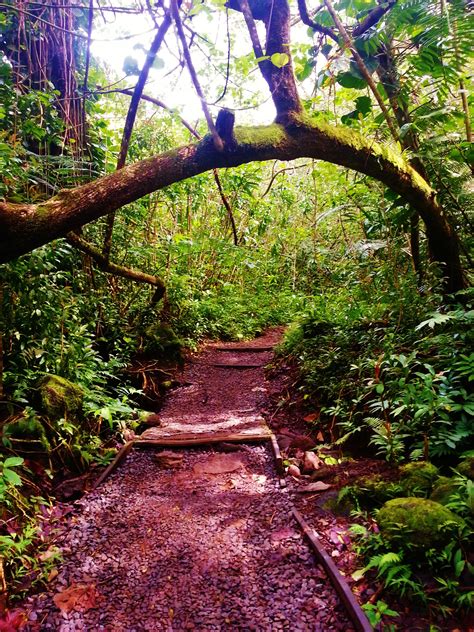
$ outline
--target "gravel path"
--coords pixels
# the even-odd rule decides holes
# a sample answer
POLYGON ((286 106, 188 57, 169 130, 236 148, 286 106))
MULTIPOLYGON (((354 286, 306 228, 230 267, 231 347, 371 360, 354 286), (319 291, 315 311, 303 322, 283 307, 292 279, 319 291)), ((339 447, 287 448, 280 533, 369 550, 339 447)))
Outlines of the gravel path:
POLYGON ((155 460, 153 453, 135 452, 101 489, 87 496, 81 503, 82 509, 61 544, 66 559, 51 590, 30 600, 31 618, 37 621, 29 629, 51 630, 164 631, 199 630, 205 631, 232 630, 305 630, 324 631, 352 629, 324 573, 315 565, 311 554, 291 518, 286 494, 277 486, 270 452, 267 447, 257 446, 222 456, 221 462, 242 463, 235 471, 216 474, 202 472, 214 454, 210 450, 186 450, 180 468, 163 470, 155 460), (84 598, 67 612, 61 612, 52 600, 56 592, 83 585, 84 598))
MULTIPOLYGON (((155 452, 136 449, 104 485, 77 502, 77 510, 58 543, 65 558, 47 591, 30 597, 24 605, 29 614, 28 630, 87 631, 228 631, 353 631, 345 612, 323 571, 317 566, 292 517, 289 492, 279 486, 269 445, 239 446, 233 452, 199 448, 172 451, 168 464, 155 452)), ((226 398, 226 387, 209 384, 208 363, 202 361, 192 368, 195 377, 214 392, 220 389, 222 399, 226 398)), ((263 388, 263 370, 252 370, 252 387, 263 388)), ((244 409, 250 402, 247 390, 243 394, 244 405, 234 398, 235 389, 229 389, 232 401, 244 409)), ((252 404, 258 405, 262 391, 253 391, 252 404)), ((169 410, 176 410, 176 397, 169 410)), ((219 411, 226 407, 219 401, 219 411)))

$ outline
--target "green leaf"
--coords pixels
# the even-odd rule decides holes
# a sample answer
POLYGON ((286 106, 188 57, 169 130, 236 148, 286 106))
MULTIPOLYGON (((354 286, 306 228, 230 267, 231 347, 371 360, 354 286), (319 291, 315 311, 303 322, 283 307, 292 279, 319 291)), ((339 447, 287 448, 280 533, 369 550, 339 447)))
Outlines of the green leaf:
POLYGON ((359 113, 355 110, 347 114, 342 116, 341 118, 341 122, 345 125, 351 125, 352 121, 356 121, 359 117, 359 113))
POLYGON ((98 414, 105 419, 110 423, 112 422, 112 413, 109 407, 105 406, 98 411, 98 414))
POLYGON ((337 82, 342 86, 346 88, 350 88, 360 90, 366 88, 366 81, 348 71, 347 72, 341 73, 336 77, 337 82))
POLYGON ((10 467, 16 467, 24 464, 24 459, 21 457, 9 457, 3 462, 3 467, 7 468, 10 467))
POLYGON ((365 574, 363 569, 358 569, 351 575, 352 579, 357 582, 358 581, 359 581, 363 578, 365 574))
POLYGON ((281 68, 288 64, 290 59, 289 55, 285 53, 273 53, 275 54, 271 55, 270 60, 275 67, 281 68))
POLYGON ((438 324, 442 324, 447 322, 454 317, 452 314, 442 314, 438 312, 434 312, 430 318, 426 320, 421 322, 415 329, 417 331, 427 326, 432 329, 438 324))
POLYGON ((304 65, 300 70, 296 72, 296 75, 299 81, 303 81, 309 77, 316 63, 312 62, 306 61, 304 65))
POLYGON ((372 105, 370 97, 366 96, 359 96, 355 101, 356 106, 356 110, 361 113, 365 116, 367 114, 371 111, 372 105))
POLYGON ((17 473, 12 470, 8 469, 4 469, 2 474, 4 479, 8 481, 11 485, 18 486, 22 484, 21 479, 18 475, 17 473))
POLYGON ((380 568, 387 565, 400 562, 400 555, 394 552, 387 552, 381 556, 378 564, 379 568, 380 568))

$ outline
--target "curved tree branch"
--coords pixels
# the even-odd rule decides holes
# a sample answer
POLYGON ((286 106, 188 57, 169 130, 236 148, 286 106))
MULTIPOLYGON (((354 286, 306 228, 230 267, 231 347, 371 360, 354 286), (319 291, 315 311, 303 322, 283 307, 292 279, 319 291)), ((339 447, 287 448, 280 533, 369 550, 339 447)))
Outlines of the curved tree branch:
POLYGON ((363 21, 352 30, 352 37, 358 37, 377 24, 388 11, 396 4, 397 0, 387 0, 382 2, 370 12, 363 21))
POLYGON ((307 167, 310 163, 305 163, 300 165, 283 168, 275 172, 272 176, 264 192, 260 197, 262 199, 269 193, 276 178, 281 174, 289 171, 293 171, 296 169, 307 167))
POLYGON ((91 257, 103 271, 137 282, 150 284, 156 288, 155 297, 159 295, 158 301, 164 296, 166 289, 164 283, 159 277, 147 274, 141 271, 118 265, 111 262, 96 248, 87 241, 75 233, 71 232, 66 235, 66 240, 78 249, 91 257))
POLYGON ((339 43, 339 39, 335 33, 329 28, 319 24, 309 16, 305 0, 298 0, 298 8, 301 19, 303 23, 311 28, 315 31, 323 34, 331 38, 337 43, 339 43))
POLYGON ((97 180, 69 191, 63 191, 48 201, 39 205, 0 203, 0 262, 5 262, 82 226, 148 194, 174 183, 215 168, 236 166, 254 161, 263 161, 272 159, 287 160, 303 157, 321 159, 359 171, 375 178, 389 186, 417 210, 425 223, 433 254, 447 278, 446 291, 456 291, 465 286, 457 239, 435 197, 435 193, 417 172, 400 156, 344 128, 311 121, 300 115, 288 129, 278 124, 264 127, 235 129, 235 145, 232 150, 220 152, 215 149, 212 139, 208 136, 200 141, 133 164, 97 180))

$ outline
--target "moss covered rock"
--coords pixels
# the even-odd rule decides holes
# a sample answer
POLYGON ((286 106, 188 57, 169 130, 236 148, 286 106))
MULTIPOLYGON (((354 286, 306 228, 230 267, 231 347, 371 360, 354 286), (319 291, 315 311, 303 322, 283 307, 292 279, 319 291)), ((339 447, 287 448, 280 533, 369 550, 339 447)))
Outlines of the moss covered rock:
POLYGON ((464 476, 474 481, 474 457, 468 457, 459 463, 456 469, 464 476))
POLYGON ((53 419, 66 416, 74 416, 79 414, 82 408, 84 393, 80 387, 66 379, 56 375, 45 375, 40 381, 38 385, 41 401, 42 410, 49 418, 53 419))
POLYGON ((405 465, 400 468, 401 476, 400 484, 404 492, 408 496, 417 496, 428 497, 432 490, 434 482, 439 478, 439 473, 438 468, 431 463, 427 462, 417 462, 405 465))
POLYGON ((174 331, 170 326, 158 322, 149 326, 142 335, 141 350, 147 356, 159 359, 165 362, 180 363, 183 361, 183 344, 174 331))
POLYGON ((383 536, 390 540, 403 539, 406 543, 407 537, 412 545, 424 548, 439 548, 448 543, 452 537, 452 528, 445 523, 463 524, 463 520, 441 504, 427 499, 411 497, 393 499, 384 504, 377 516, 377 521, 383 536))
POLYGON ((450 500, 453 494, 458 491, 458 486, 454 479, 447 477, 443 476, 438 479, 434 485, 433 490, 431 494, 430 499, 443 505, 446 505, 450 500))

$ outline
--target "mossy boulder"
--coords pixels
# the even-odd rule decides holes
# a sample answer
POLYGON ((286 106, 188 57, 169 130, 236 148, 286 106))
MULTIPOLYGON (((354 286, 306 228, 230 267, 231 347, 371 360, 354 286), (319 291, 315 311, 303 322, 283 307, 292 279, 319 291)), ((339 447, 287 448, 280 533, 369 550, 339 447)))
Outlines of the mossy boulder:
POLYGON ((440 548, 447 544, 452 538, 453 524, 459 525, 463 523, 462 519, 441 504, 427 499, 411 497, 393 499, 385 503, 378 513, 377 522, 383 536, 395 542, 398 540, 409 541, 413 546, 423 548, 440 548))
POLYGON ((164 362, 176 363, 181 364, 183 361, 183 344, 172 328, 168 325, 157 322, 147 327, 142 335, 141 348, 143 353, 148 357, 159 359, 164 362))
POLYGON ((458 485, 455 480, 445 476, 441 476, 434 485, 433 490, 431 494, 430 499, 443 505, 446 505, 451 499, 452 495, 458 491, 458 485))
POLYGON ((415 496, 428 497, 432 490, 434 482, 439 478, 439 473, 438 468, 431 463, 427 462, 418 462, 405 465, 400 468, 401 477, 400 484, 406 496, 415 496))
POLYGON ((75 416, 79 415, 82 409, 84 394, 83 390, 77 385, 62 377, 55 375, 45 375, 38 383, 42 410, 46 416, 52 419, 68 416, 75 416))
POLYGON ((472 456, 467 458, 460 462, 456 469, 461 474, 474 481, 474 457, 472 456))

